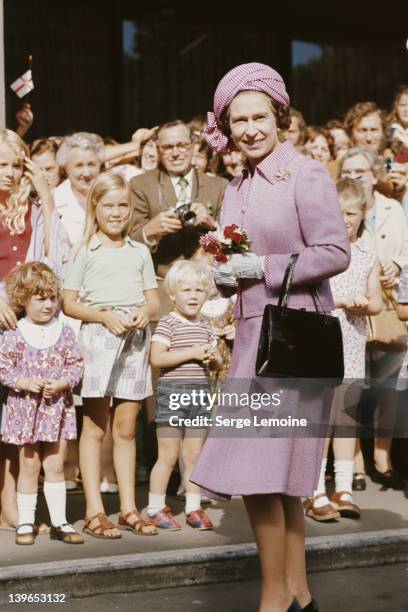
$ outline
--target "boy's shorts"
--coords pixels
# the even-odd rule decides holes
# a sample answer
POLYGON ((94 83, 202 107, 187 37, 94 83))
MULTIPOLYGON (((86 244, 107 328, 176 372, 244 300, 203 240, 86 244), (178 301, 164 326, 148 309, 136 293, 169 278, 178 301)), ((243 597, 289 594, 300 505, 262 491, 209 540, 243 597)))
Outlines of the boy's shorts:
POLYGON ((208 382, 205 378, 203 381, 197 381, 193 383, 188 383, 164 381, 159 381, 158 387, 156 393, 156 409, 155 420, 158 426, 173 426, 170 420, 171 417, 177 417, 180 419, 192 419, 196 417, 210 417, 209 402, 207 394, 210 392, 208 382))

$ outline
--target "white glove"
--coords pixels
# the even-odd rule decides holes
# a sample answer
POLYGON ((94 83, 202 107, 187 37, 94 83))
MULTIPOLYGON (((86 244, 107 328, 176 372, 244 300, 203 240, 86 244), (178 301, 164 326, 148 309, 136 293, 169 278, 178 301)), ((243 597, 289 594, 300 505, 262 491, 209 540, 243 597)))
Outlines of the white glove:
POLYGON ((233 287, 237 287, 237 278, 233 271, 230 261, 224 263, 214 263, 212 269, 214 280, 217 285, 223 285, 233 287))
POLYGON ((232 271, 237 278, 253 278, 262 279, 264 276, 264 270, 265 256, 259 256, 253 253, 248 253, 244 254, 239 253, 235 254, 232 254, 229 258, 228 264, 231 264, 232 271))

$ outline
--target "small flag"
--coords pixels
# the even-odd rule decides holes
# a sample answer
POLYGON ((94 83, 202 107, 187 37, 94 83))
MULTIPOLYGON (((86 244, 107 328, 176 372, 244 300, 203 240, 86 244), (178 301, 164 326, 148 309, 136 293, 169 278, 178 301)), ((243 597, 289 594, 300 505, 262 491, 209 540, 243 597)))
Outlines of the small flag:
POLYGON ((10 85, 11 89, 16 93, 18 97, 22 98, 35 88, 34 86, 31 69, 29 69, 19 78, 10 85))

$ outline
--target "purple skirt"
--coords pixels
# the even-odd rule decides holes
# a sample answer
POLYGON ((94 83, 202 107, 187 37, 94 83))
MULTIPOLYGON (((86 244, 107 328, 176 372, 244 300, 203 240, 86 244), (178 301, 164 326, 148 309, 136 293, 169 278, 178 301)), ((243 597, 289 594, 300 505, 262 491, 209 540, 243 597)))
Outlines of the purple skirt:
MULTIPOLYGON (((213 426, 192 473, 191 480, 205 490, 208 495, 215 499, 228 499, 233 495, 245 495, 278 493, 294 496, 311 496, 316 487, 321 467, 325 437, 248 437, 234 435, 221 437, 213 426)), ((235 379, 239 379, 240 386, 246 382, 248 387, 258 381, 264 388, 266 380, 273 384, 272 379, 256 378, 255 373, 256 357, 262 317, 238 319, 229 377, 232 385, 235 379)), ((316 393, 306 394, 289 392, 289 402, 301 403, 301 412, 306 415, 310 409, 314 415, 325 412, 330 404, 330 394, 323 396, 316 393)), ((313 347, 311 347, 311 358, 313 358, 313 347)))

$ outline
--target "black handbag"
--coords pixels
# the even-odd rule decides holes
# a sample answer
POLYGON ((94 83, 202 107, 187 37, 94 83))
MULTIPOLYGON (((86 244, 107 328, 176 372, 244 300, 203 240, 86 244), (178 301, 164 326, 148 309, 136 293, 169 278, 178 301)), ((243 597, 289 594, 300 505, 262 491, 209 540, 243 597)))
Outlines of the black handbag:
POLYGON ((330 386, 340 384, 344 376, 344 360, 342 334, 339 319, 334 316, 324 313, 316 290, 313 286, 310 289, 317 312, 301 309, 295 309, 287 307, 294 267, 298 258, 298 254, 292 254, 283 281, 280 293, 278 305, 267 304, 264 311, 256 362, 256 372, 257 376, 327 379, 323 382, 330 386))

